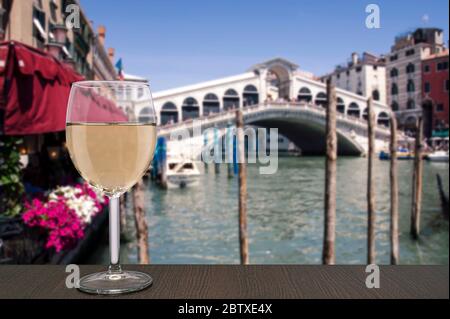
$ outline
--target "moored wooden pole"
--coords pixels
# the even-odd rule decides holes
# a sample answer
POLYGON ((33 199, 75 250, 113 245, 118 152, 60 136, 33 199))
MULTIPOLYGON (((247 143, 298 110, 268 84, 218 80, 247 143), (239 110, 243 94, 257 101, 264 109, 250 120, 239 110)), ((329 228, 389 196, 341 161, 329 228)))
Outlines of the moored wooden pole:
POLYGON ((243 114, 241 110, 236 110, 236 122, 237 149, 239 161, 238 162, 239 171, 238 175, 239 193, 239 231, 240 253, 240 260, 241 264, 245 265, 249 264, 248 240, 247 219, 247 169, 245 157, 244 125, 243 114))
POLYGON ((214 171, 216 175, 219 175, 220 173, 220 165, 219 163, 215 163, 214 166, 214 171))
MULTIPOLYGON (((205 133, 204 135, 204 148, 206 149, 208 146, 208 137, 205 133)), ((202 157, 202 160, 204 164, 204 172, 207 173, 208 173, 208 164, 202 157)))
POLYGON ((390 220, 390 240, 391 250, 390 259, 392 265, 399 265, 399 217, 398 206, 399 204, 398 193, 397 151, 398 147, 397 134, 397 123, 396 119, 395 114, 391 114, 390 121, 391 136, 390 137, 390 220))
POLYGON ((423 119, 421 116, 418 120, 417 125, 415 147, 414 171, 413 174, 413 192, 411 216, 411 227, 410 232, 413 239, 418 239, 420 232, 421 207, 422 201, 422 190, 423 168, 423 119))
POLYGON ((373 108, 373 101, 370 97, 367 102, 368 118, 368 164, 367 187, 367 204, 368 222, 367 245, 367 264, 374 264, 376 259, 376 254, 375 239, 376 235, 375 231, 376 225, 375 198, 374 176, 373 168, 375 157, 375 116, 373 108))
POLYGON ((437 181, 439 194, 441 202, 442 213, 444 218, 447 220, 449 219, 449 201, 448 197, 445 193, 441 175, 440 174, 436 174, 437 181))
POLYGON ((228 178, 233 178, 234 176, 233 167, 233 163, 227 163, 227 174, 228 178))
POLYGON ((229 125, 226 130, 225 137, 226 149, 226 153, 227 159, 226 157, 227 167, 227 174, 228 178, 233 178, 234 176, 234 172, 233 168, 234 162, 233 164, 234 154, 234 145, 233 141, 234 137, 232 133, 232 129, 229 125))
POLYGON ((335 264, 335 238, 336 216, 336 172, 337 150, 336 116, 336 94, 334 85, 331 83, 331 79, 327 79, 327 96, 328 102, 326 114, 326 159, 325 182, 325 203, 324 226, 324 237, 323 246, 322 263, 328 265, 335 264))
POLYGON ((149 250, 148 235, 148 226, 145 214, 144 207, 144 184, 142 178, 135 186, 133 190, 134 208, 134 213, 136 229, 137 239, 138 255, 138 259, 140 264, 149 264, 150 262, 149 250))
POLYGON ((167 172, 167 160, 166 145, 164 145, 164 153, 162 157, 161 155, 161 161, 160 166, 161 164, 161 169, 160 173, 161 175, 161 179, 160 183, 162 188, 164 189, 168 189, 167 172))

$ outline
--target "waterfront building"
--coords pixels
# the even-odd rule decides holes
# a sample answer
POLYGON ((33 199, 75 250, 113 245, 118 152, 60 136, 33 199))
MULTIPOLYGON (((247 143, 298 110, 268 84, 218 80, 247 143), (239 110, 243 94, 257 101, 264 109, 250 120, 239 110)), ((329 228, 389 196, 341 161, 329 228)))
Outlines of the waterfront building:
POLYGON ((438 136, 446 133, 448 136, 449 122, 449 53, 448 49, 432 55, 422 61, 422 74, 423 90, 422 94, 425 120, 425 132, 426 136, 438 136))
POLYGON ((367 97, 372 96, 375 101, 386 103, 386 76, 385 61, 383 57, 379 57, 364 51, 361 57, 356 53, 352 53, 351 58, 347 63, 338 65, 332 73, 322 77, 322 81, 326 82, 326 79, 330 77, 336 86, 345 90, 367 97))
POLYGON ((123 85, 118 92, 117 98, 117 102, 121 109, 128 114, 130 113, 137 116, 140 116, 135 113, 136 108, 146 109, 139 115, 144 118, 152 114, 151 110, 149 105, 150 101, 149 97, 144 96, 144 92, 143 88, 137 88, 127 84, 130 82, 134 82, 146 84, 150 83, 146 78, 126 73, 123 72, 123 85))
POLYGON ((434 54, 439 53, 444 50, 443 30, 436 28, 419 28, 412 32, 408 32, 397 37, 394 44, 391 48, 391 52, 387 54, 386 59, 387 95, 387 103, 397 115, 398 121, 400 126, 408 129, 414 129, 417 119, 422 113, 422 61, 434 54))
POLYGON ((0 0, 0 41, 16 41, 46 51, 58 59, 72 65, 78 73, 82 74, 86 79, 105 80, 112 80, 116 78, 116 72, 104 47, 105 33, 105 27, 99 27, 98 36, 94 31, 92 24, 82 9, 77 0, 36 0, 22 1, 0 0), (80 28, 67 29, 65 19, 67 15, 66 7, 71 4, 77 4, 80 9, 80 28))
POLYGON ((115 49, 109 47, 107 52, 105 49, 106 29, 105 26, 99 26, 97 29, 97 36, 93 40, 94 44, 93 49, 93 66, 94 80, 114 80, 117 78, 117 74, 116 70, 114 66, 114 61, 115 49))

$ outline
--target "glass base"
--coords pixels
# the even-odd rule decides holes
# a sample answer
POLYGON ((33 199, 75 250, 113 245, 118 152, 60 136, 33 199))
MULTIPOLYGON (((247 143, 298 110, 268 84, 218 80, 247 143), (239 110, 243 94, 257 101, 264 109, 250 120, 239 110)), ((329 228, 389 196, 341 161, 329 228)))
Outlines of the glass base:
POLYGON ((116 272, 108 271, 95 273, 84 276, 80 279, 79 288, 80 291, 92 294, 109 295, 128 293, 142 290, 148 287, 152 284, 153 280, 149 275, 141 272, 133 271, 120 271, 116 272))

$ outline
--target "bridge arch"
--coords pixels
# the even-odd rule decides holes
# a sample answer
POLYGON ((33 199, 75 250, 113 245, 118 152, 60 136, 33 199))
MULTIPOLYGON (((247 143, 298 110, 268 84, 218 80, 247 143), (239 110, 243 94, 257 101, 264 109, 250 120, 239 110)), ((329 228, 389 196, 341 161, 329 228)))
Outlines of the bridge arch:
POLYGON ((407 129, 415 131, 416 129, 417 121, 417 117, 414 115, 409 115, 406 119, 404 123, 404 127, 407 129))
POLYGON ((187 97, 183 102, 181 110, 182 110, 182 120, 184 121, 190 119, 198 118, 199 116, 199 105, 196 99, 192 97, 187 97))
POLYGON ((225 91, 223 98, 223 109, 226 110, 234 109, 239 108, 239 106, 240 100, 239 95, 236 90, 232 89, 229 89, 225 91))
POLYGON ((155 118, 155 115, 152 108, 147 106, 140 110, 138 117, 139 122, 154 122, 155 118))
MULTIPOLYGON (((268 113, 245 120, 246 124, 254 125, 265 128, 278 128, 278 133, 286 137, 302 150, 302 153, 308 155, 315 155, 324 154, 326 147, 326 130, 323 120, 319 117, 309 116, 301 111, 296 112, 292 111, 292 113, 278 114, 279 115, 268 113)), ((362 147, 349 135, 338 128, 337 134, 338 138, 338 151, 340 155, 360 155, 365 152, 362 147)))
POLYGON ((347 111, 347 115, 355 117, 361 117, 361 110, 359 106, 356 102, 352 102, 348 107, 347 111))
POLYGON ((337 97, 337 111, 341 113, 345 114, 345 105, 344 101, 341 97, 337 97))
POLYGON ((250 85, 245 86, 243 92, 243 107, 259 104, 259 94, 257 89, 254 85, 248 84, 250 85))
POLYGON ((366 107, 363 112, 362 117, 364 120, 368 121, 368 108, 366 107))
POLYGON ((324 107, 326 107, 327 103, 327 96, 325 92, 318 92, 315 98, 315 104, 324 107))
MULTIPOLYGON (((326 126, 326 114, 325 110, 314 107, 297 107, 287 103, 284 105, 260 105, 254 108, 248 108, 243 112, 246 125, 252 125, 267 128, 278 128, 278 132, 289 139, 299 147, 305 155, 323 155, 326 149, 326 140, 325 136, 326 126)), ((367 125, 358 120, 354 119, 344 118, 338 115, 336 124, 338 140, 338 153, 341 155, 362 155, 367 149, 367 125)), ((215 127, 219 129, 220 135, 224 134, 226 128, 235 116, 233 112, 228 112, 219 117, 212 116, 206 119, 202 124, 202 128, 206 129, 215 127)), ((376 135, 377 143, 385 143, 389 135, 389 130, 378 125, 376 127, 376 135)), ((177 130, 181 127, 186 128, 185 124, 174 125, 176 126, 163 127, 158 131, 159 136, 169 136, 172 132, 177 130)), ((197 138, 193 137, 196 150, 199 155, 203 146, 204 148, 204 140, 201 136, 197 138)), ((389 111, 374 104, 374 113, 386 112, 390 116, 392 115, 389 111)), ((193 133, 194 127, 186 126, 193 133)))
POLYGON ((301 87, 299 91, 297 97, 297 101, 301 102, 302 101, 306 102, 308 103, 312 101, 312 95, 311 90, 307 87, 301 87))
POLYGON ((278 97, 289 101, 290 97, 291 76, 287 67, 279 63, 276 63, 268 67, 267 72, 267 76, 266 81, 269 86, 275 87, 278 91, 278 97))
POLYGON ((214 113, 219 113, 220 111, 220 104, 219 99, 217 95, 213 93, 209 93, 207 94, 206 94, 203 100, 202 107, 203 105, 203 115, 207 116, 208 115, 214 113))
POLYGON ((378 115, 377 119, 377 123, 378 125, 382 125, 386 127, 389 127, 390 123, 390 117, 388 113, 384 112, 380 112, 378 115))
POLYGON ((178 117, 179 114, 176 105, 172 102, 166 102, 162 107, 160 113, 160 124, 163 125, 170 123, 178 123, 179 118, 178 117))

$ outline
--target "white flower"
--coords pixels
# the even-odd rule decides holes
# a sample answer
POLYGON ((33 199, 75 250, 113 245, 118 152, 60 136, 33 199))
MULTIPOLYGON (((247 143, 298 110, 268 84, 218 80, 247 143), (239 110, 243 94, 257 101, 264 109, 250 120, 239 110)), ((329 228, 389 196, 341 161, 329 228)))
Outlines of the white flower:
POLYGON ((83 222, 88 223, 92 222, 92 216, 99 212, 94 200, 90 196, 84 195, 79 197, 74 197, 66 201, 66 203, 69 208, 74 210, 77 215, 83 222))
MULTIPOLYGON (((94 199, 87 195, 79 196, 83 191, 77 187, 65 186, 60 186, 50 193, 48 197, 50 201, 57 201, 59 197, 63 197, 68 208, 73 210, 83 223, 90 224, 93 216, 100 211, 96 205, 96 204, 94 199)), ((106 202, 101 192, 93 188, 90 188, 95 192, 97 196, 97 200, 101 203, 106 202)))
POLYGON ((81 190, 75 187, 67 186, 61 186, 57 188, 54 191, 49 194, 49 199, 52 200, 57 200, 59 196, 63 196, 66 199, 68 199, 76 197, 76 195, 82 192, 81 190))
POLYGON ((89 186, 90 189, 93 190, 96 195, 97 200, 102 204, 104 204, 106 200, 104 194, 99 190, 93 187, 89 186))

